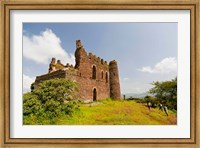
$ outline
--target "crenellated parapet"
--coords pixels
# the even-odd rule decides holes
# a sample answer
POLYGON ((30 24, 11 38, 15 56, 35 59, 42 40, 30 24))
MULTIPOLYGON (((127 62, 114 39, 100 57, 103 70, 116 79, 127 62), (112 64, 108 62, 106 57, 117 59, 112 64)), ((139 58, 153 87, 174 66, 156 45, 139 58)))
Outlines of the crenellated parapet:
POLYGON ((65 67, 69 68, 73 68, 75 67, 71 64, 67 63, 65 66, 65 67))
POLYGON ((96 55, 95 55, 90 52, 88 56, 89 59, 91 60, 95 60, 96 59, 96 55))
POLYGON ((95 55, 91 53, 89 53, 88 56, 88 58, 90 61, 95 63, 96 61, 99 65, 100 64, 107 66, 108 66, 107 60, 106 62, 105 60, 100 58, 101 57, 98 57, 95 55))
MULTIPOLYGON (((56 58, 53 57, 49 65, 49 69, 48 73, 50 73, 63 69, 68 69, 66 70, 75 69, 80 70, 80 72, 78 72, 80 77, 81 76, 84 75, 85 72, 81 72, 85 70, 85 68, 89 66, 89 68, 95 65, 98 71, 108 72, 109 70, 109 66, 107 62, 103 59, 99 57, 98 57, 94 54, 91 53, 91 51, 88 55, 87 53, 83 46, 83 45, 80 40, 76 40, 76 49, 75 54, 76 64, 74 67, 72 64, 68 63, 66 65, 62 64, 61 60, 58 59, 56 63, 56 58), (80 65, 82 68, 80 69, 80 65)), ((90 75, 89 73, 88 75, 90 75)))

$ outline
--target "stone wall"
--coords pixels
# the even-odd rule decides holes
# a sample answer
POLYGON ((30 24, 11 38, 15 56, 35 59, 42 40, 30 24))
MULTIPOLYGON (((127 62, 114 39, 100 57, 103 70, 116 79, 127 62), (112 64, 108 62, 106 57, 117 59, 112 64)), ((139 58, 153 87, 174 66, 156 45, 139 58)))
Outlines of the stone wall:
POLYGON ((34 84, 34 88, 37 88, 39 83, 41 83, 43 81, 56 78, 65 78, 66 74, 66 70, 59 70, 46 74, 39 76, 37 76, 34 84))

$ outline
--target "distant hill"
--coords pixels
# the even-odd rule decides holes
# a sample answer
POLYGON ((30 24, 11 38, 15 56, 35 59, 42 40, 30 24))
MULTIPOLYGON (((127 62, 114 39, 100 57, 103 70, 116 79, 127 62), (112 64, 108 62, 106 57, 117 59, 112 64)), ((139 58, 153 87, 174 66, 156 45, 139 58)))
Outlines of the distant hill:
POLYGON ((145 92, 143 93, 130 93, 122 94, 122 95, 122 99, 124 96, 123 95, 125 95, 125 96, 126 99, 131 97, 136 98, 143 98, 148 95, 148 96, 152 96, 152 94, 147 93, 149 92, 145 92))

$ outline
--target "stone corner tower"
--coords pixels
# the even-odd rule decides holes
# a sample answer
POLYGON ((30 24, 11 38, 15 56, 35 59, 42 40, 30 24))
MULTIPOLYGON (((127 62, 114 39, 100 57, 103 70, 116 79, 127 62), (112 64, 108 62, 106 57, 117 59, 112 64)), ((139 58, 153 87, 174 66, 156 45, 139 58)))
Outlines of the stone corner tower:
POLYGON ((85 58, 87 58, 87 53, 84 48, 82 42, 81 44, 81 40, 76 40, 76 49, 75 53, 76 63, 75 68, 79 68, 82 62, 85 62, 85 58))
POLYGON ((115 100, 121 100, 120 85, 119 79, 118 68, 117 62, 114 60, 110 62, 109 65, 109 71, 110 87, 110 97, 114 99, 115 100))

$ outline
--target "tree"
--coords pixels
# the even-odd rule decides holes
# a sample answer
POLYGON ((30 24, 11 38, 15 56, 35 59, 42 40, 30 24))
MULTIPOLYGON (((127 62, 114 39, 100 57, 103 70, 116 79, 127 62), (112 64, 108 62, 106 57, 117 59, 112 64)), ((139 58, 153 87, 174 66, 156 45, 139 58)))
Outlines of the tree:
POLYGON ((144 101, 148 103, 149 102, 153 103, 152 104, 152 107, 155 108, 156 108, 158 103, 158 99, 152 96, 148 96, 148 95, 144 97, 144 101))
POLYGON ((149 90, 149 93, 153 94, 159 101, 160 99, 160 102, 166 104, 169 108, 174 109, 176 110, 177 108, 177 78, 176 78, 169 81, 160 82, 158 81, 154 82, 151 84, 155 86, 153 88, 149 90))
POLYGON ((77 83, 73 81, 70 79, 63 79, 55 78, 57 79, 46 80, 39 84, 38 88, 31 91, 23 95, 23 115, 26 116, 32 116, 32 115, 36 116, 40 119, 43 120, 48 119, 52 119, 58 117, 62 115, 71 115, 75 109, 76 110, 78 107, 76 101, 78 98, 78 88, 77 83))

